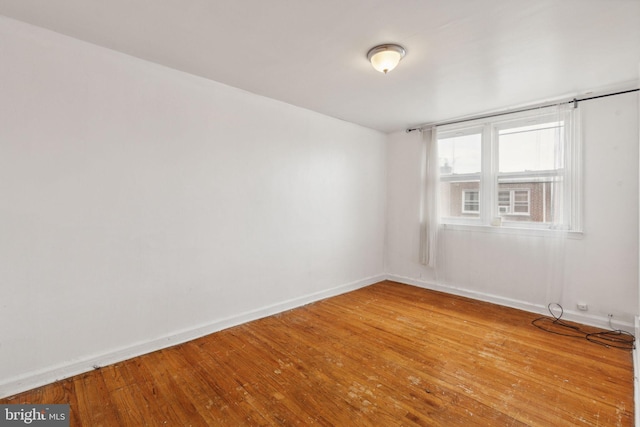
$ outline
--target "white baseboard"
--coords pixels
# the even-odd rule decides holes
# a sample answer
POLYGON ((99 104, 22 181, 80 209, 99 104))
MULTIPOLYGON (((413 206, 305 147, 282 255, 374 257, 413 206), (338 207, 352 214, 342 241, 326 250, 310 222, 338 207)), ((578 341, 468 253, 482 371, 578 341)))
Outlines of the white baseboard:
MULTIPOLYGON (((439 291, 455 295, 467 297, 478 300, 540 314, 549 315, 548 310, 546 305, 536 304, 480 292, 458 287, 433 283, 412 278, 396 275, 387 275, 387 279, 394 281, 427 289, 439 291)), ((605 329, 609 329, 609 319, 605 316, 587 315, 582 312, 564 309, 562 319, 605 329)), ((616 321, 614 325, 616 329, 621 329, 632 333, 636 332, 634 326, 630 322, 616 321)))
POLYGON ((482 301, 519 309, 530 312, 539 313, 546 311, 546 307, 542 305, 534 304, 523 301, 512 299, 502 297, 462 288, 434 283, 397 275, 387 275, 388 280, 423 288, 442 292, 454 295, 462 296, 482 301))
POLYGON ((163 337, 111 350, 104 353, 83 358, 58 365, 27 373, 0 383, 0 398, 11 396, 44 385, 90 371, 94 369, 116 363, 192 340, 235 326, 295 308, 330 297, 335 296, 367 286, 385 280, 387 275, 381 274, 288 300, 225 318, 219 319, 211 323, 184 330, 174 332, 163 337))

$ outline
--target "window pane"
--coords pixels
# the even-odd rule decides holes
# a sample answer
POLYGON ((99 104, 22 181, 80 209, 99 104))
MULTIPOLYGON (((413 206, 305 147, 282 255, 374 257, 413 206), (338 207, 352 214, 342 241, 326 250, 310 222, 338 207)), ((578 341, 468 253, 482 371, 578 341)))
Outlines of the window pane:
POLYGON ((505 129, 500 130, 498 139, 499 173, 505 173, 553 170, 562 168, 563 162, 563 144, 564 126, 563 122, 554 122, 537 125, 505 129))
POLYGON ((513 193, 513 212, 517 214, 529 214, 529 198, 530 192, 526 190, 515 190, 511 193, 513 193))
POLYGON ((441 179, 440 186, 440 203, 441 215, 447 217, 456 217, 479 218, 480 214, 480 182, 481 160, 481 133, 472 133, 468 131, 448 133, 438 138, 438 153, 441 179))
POLYGON ((508 191, 499 191, 499 197, 498 195, 499 205, 509 206, 510 204, 510 192, 508 191))
POLYGON ((514 195, 514 199, 516 203, 521 202, 528 202, 528 200, 529 192, 525 190, 524 191, 520 190, 515 190, 513 191, 514 195))
POLYGON ((442 138, 438 140, 438 152, 440 171, 440 175, 465 174, 472 174, 481 172, 481 134, 478 133, 469 135, 455 135, 448 137, 442 138))
POLYGON ((463 213, 479 213, 479 191, 475 190, 463 190, 463 213))

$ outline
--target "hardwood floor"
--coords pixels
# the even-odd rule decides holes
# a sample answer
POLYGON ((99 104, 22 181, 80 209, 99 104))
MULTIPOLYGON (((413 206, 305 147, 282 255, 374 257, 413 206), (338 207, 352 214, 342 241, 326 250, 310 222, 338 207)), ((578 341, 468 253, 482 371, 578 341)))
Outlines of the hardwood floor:
POLYGON ((71 403, 71 426, 141 426, 145 425, 196 426, 288 425, 455 426, 577 426, 633 426, 633 377, 631 352, 545 332, 531 326, 534 314, 391 282, 382 282, 366 288, 226 330, 190 342, 110 366, 5 399, 1 403, 71 403))

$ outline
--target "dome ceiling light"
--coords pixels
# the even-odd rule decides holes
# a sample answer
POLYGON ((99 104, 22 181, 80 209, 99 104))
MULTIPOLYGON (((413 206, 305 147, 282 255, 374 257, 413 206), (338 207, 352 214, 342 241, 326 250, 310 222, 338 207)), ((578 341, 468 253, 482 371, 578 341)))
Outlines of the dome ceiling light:
POLYGON ((405 55, 406 53, 405 49, 401 46, 396 44, 384 44, 373 47, 367 54, 367 58, 375 69, 385 74, 394 69, 405 55))

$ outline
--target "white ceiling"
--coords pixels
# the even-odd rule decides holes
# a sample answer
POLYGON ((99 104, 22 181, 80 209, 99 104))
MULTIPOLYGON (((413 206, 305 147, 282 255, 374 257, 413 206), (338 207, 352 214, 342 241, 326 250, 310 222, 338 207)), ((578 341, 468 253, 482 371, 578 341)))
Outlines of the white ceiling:
POLYGON ((59 32, 86 41, 354 123, 387 132, 421 124, 527 104, 604 89, 637 87, 640 62, 640 0, 156 0, 0 0, 0 14, 59 32), (397 69, 386 75, 374 71, 364 56, 373 45, 390 42, 402 44, 408 53, 397 69))

